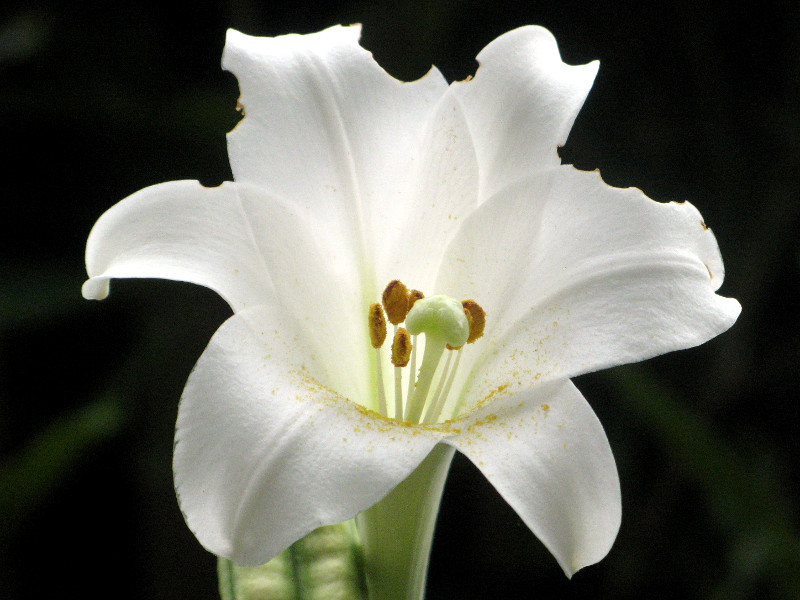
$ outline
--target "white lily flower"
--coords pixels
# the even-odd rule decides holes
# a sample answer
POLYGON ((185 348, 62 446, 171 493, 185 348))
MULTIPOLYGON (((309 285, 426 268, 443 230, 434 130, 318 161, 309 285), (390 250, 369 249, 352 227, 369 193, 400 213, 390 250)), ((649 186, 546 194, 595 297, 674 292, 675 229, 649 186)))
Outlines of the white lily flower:
MULTIPOLYGON (((388 75, 358 43, 359 27, 334 27, 315 34, 260 38, 229 31, 222 64, 238 77, 245 117, 227 137, 234 181, 209 189, 192 180, 152 185, 120 202, 100 218, 88 239, 86 298, 104 298, 112 277, 157 277, 192 282, 216 290, 235 313, 216 332, 187 382, 179 410, 174 461, 176 491, 188 525, 209 551, 243 565, 262 564, 315 528, 347 520, 377 504, 410 475, 439 490, 454 448, 466 454, 551 552, 567 575, 606 556, 619 529, 621 508, 618 474, 603 427, 569 377, 701 344, 730 327, 741 311, 738 302, 715 294, 725 274, 715 238, 691 203, 655 203, 638 190, 606 186, 599 175, 561 165, 556 149, 563 144, 593 82, 598 64, 564 65, 552 35, 540 26, 515 29, 492 42, 479 55, 475 78, 449 85, 435 68, 417 82, 401 82, 388 75), (388 283, 398 280, 425 293, 426 301, 400 317, 419 351, 417 366, 395 367, 390 361, 390 340, 377 352, 370 342, 369 313, 388 283), (463 345, 468 325, 460 300, 476 301, 487 314, 484 337, 455 351, 438 347, 463 345)), ((394 500, 372 510, 401 520, 416 509, 400 504, 402 485, 394 500)), ((366 518, 362 523, 367 543, 380 527, 366 518)))

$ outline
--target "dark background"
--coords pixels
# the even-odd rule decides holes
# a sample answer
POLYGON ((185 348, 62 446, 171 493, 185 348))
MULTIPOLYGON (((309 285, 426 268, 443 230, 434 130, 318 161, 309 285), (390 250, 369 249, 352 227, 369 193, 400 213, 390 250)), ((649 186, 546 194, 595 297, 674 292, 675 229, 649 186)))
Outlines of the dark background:
POLYGON ((623 490, 623 524, 610 556, 568 581, 546 551, 466 459, 456 458, 445 495, 429 578, 429 599, 599 599, 674 598, 722 600, 800 598, 800 537, 798 531, 800 456, 796 444, 800 358, 800 177, 800 17, 798 2, 671 2, 605 3, 381 0, 314 5, 233 0, 214 4, 118 1, 111 3, 4 2, 0 11, 0 400, 0 598, 15 600, 64 597, 166 600, 216 598, 215 559, 201 548, 183 523, 171 486, 172 437, 178 399, 191 368, 229 309, 212 292, 183 283, 120 280, 103 303, 82 301, 83 245, 95 218, 118 200, 147 185, 179 178, 214 184, 230 178, 224 135, 236 121, 236 80, 218 67, 227 26, 260 35, 315 31, 336 23, 364 23, 362 42, 395 77, 419 78, 434 62, 451 81, 474 72, 476 53, 494 37, 517 26, 536 22, 553 30, 567 63, 601 60, 599 76, 561 157, 583 169, 599 168, 609 184, 640 187, 657 201, 692 199, 718 237, 728 272, 721 293, 738 298, 745 309, 733 329, 702 347, 577 380, 604 423, 617 459, 623 490))

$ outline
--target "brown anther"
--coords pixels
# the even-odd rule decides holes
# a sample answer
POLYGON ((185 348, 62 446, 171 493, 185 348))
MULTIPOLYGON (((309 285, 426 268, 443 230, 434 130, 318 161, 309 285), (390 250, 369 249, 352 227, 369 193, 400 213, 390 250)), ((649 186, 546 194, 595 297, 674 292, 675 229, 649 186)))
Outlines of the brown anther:
POLYGON ((405 328, 399 328, 396 333, 392 345, 391 361, 394 366, 399 367, 404 367, 409 363, 412 347, 411 336, 405 328))
POLYGON ((486 314, 483 308, 473 300, 463 300, 462 304, 469 323, 469 336, 466 343, 472 343, 483 335, 485 327, 485 321, 486 314))
POLYGON ((374 348, 380 348, 383 344, 387 335, 387 328, 386 321, 382 307, 379 303, 375 303, 370 306, 368 320, 369 331, 371 343, 374 348))
POLYGON ((398 280, 393 280, 387 286, 383 293, 382 297, 383 305, 386 311, 387 317, 390 323, 397 325, 403 322, 409 310, 408 289, 403 283, 398 280))
POLYGON ((408 293, 408 310, 410 311, 413 306, 417 300, 424 298, 424 294, 418 290, 410 290, 408 293))

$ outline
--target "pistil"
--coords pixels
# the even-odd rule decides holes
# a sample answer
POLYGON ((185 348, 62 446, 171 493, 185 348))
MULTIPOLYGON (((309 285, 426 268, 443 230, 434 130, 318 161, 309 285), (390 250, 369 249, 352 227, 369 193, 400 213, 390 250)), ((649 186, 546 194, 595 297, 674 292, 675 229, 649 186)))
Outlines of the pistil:
POLYGON ((406 407, 406 420, 419 423, 432 381, 442 355, 446 346, 461 347, 469 337, 469 323, 462 305, 459 301, 447 296, 440 295, 418 300, 407 316, 406 325, 409 332, 414 336, 425 332, 426 342, 421 369, 410 401, 406 407))

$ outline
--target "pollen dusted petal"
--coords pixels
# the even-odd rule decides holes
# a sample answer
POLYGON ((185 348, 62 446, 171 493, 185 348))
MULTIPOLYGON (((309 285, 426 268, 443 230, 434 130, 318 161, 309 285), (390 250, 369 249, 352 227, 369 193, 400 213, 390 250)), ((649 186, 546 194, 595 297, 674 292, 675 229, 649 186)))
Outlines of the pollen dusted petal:
POLYGON ((737 301, 715 294, 724 271, 713 232, 702 227, 699 212, 690 203, 654 202, 636 188, 614 188, 604 183, 598 172, 584 172, 567 165, 547 172, 535 174, 488 200, 468 218, 447 251, 436 286, 465 298, 478 298, 492 320, 479 347, 483 352, 466 354, 454 389, 461 389, 469 380, 465 406, 477 401, 497 385, 497 380, 524 379, 532 386, 546 380, 574 376, 619 364, 640 361, 666 352, 696 346, 720 334, 734 323, 741 309, 737 301))
POLYGON ((217 331, 189 377, 180 405, 176 434, 174 468, 177 496, 189 526, 207 550, 245 566, 262 564, 318 526, 342 522, 375 504, 415 469, 445 434, 435 429, 413 428, 358 406, 316 381, 314 365, 296 340, 300 333, 278 307, 262 307, 235 314, 217 331))
POLYGON ((570 381, 561 380, 528 388, 510 384, 500 385, 480 408, 453 422, 452 426, 461 428, 461 434, 446 440, 469 458, 552 553, 568 576, 581 568, 601 560, 614 542, 621 521, 621 501, 619 480, 614 459, 605 432, 590 406, 570 381))

